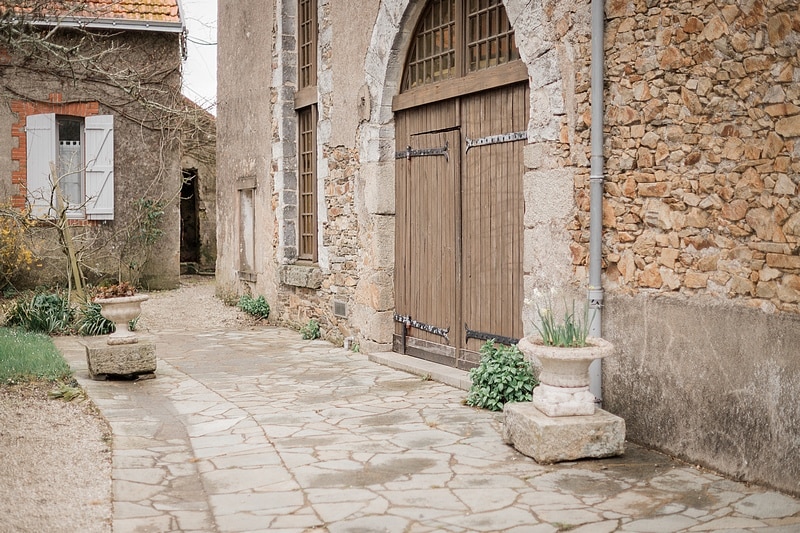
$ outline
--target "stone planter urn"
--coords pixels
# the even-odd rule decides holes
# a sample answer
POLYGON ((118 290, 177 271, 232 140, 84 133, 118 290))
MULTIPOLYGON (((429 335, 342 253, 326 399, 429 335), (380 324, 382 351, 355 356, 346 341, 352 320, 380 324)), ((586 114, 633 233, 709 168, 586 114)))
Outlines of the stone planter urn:
POLYGON ((138 342, 138 340, 135 333, 129 329, 129 322, 138 317, 141 313, 141 302, 148 300, 148 295, 136 294, 138 295, 106 298, 95 298, 93 301, 101 306, 101 315, 115 324, 116 328, 114 332, 109 335, 107 342, 110 345, 132 344, 138 342))
POLYGON ((550 417, 581 416, 593 415, 596 409, 594 396, 589 390, 589 367, 592 361, 612 355, 615 348, 611 343, 601 338, 587 338, 587 347, 565 347, 545 346, 540 336, 530 336, 520 340, 518 347, 524 354, 540 364, 539 385, 533 391, 532 404, 544 414, 550 417))

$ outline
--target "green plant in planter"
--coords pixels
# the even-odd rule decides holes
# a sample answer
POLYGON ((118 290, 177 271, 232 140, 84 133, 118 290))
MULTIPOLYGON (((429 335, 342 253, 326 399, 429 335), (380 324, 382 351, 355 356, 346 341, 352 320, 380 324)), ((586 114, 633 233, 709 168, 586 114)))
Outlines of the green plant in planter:
POLYGON ((137 291, 136 287, 129 283, 123 281, 118 283, 97 287, 95 297, 99 299, 104 299, 124 297, 135 296, 137 291))
POLYGON ((590 316, 588 305, 585 304, 581 315, 576 311, 574 299, 570 308, 564 300, 563 307, 563 319, 556 319, 556 312, 552 299, 554 292, 544 299, 544 305, 539 305, 543 294, 536 288, 534 294, 539 323, 534 325, 540 335, 545 346, 569 347, 583 347, 587 345, 586 340, 589 331, 589 327, 594 315, 590 316))
POLYGON ((320 327, 318 322, 314 319, 310 319, 308 323, 301 327, 300 331, 302 339, 307 340, 311 340, 316 339, 320 337, 320 327))
POLYGON ((245 312, 259 319, 267 319, 270 312, 270 307, 263 296, 259 296, 255 299, 250 295, 242 295, 239 300, 237 306, 245 312))
POLYGON ((493 340, 489 340, 481 347, 480 352, 482 357, 479 365, 470 371, 470 377, 472 384, 466 400, 467 405, 488 409, 494 411, 500 411, 505 403, 531 401, 533 388, 539 384, 532 367, 516 346, 496 345, 493 340))

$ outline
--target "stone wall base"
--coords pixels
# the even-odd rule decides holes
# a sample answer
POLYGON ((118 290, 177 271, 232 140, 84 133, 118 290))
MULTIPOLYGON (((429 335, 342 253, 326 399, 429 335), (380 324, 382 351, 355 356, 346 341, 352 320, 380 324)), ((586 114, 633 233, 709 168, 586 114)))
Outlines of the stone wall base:
POLYGON ((621 418, 598 408, 594 415, 584 416, 548 417, 537 409, 530 402, 506 403, 504 410, 503 438, 505 442, 512 445, 521 453, 530 457, 542 464, 547 464, 584 458, 598 458, 614 456, 624 453, 625 421, 621 418))
POLYGON ((105 337, 101 340, 93 341, 86 344, 86 353, 88 370, 91 378, 97 380, 102 380, 108 377, 116 377, 139 378, 152 376, 156 369, 155 343, 148 341, 122 345, 107 345, 105 337))

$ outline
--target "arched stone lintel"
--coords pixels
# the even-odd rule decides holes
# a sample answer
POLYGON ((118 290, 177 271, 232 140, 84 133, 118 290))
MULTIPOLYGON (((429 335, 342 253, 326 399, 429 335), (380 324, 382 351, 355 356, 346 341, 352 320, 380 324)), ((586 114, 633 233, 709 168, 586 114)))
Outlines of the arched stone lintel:
MULTIPOLYGON (((399 91, 405 60, 413 31, 425 5, 426 1, 386 0, 381 3, 365 60, 365 77, 372 104, 369 120, 362 124, 359 132, 366 203, 365 214, 375 222, 389 215, 393 217, 395 131, 391 100, 399 91), (384 189, 381 194, 376 188, 384 189)), ((558 60, 557 44, 553 35, 548 29, 542 3, 538 1, 505 0, 504 4, 511 24, 514 29, 521 58, 527 65, 531 90, 528 127, 529 143, 558 143, 561 121, 565 112, 562 73, 558 60)), ((380 248, 377 243, 394 242, 394 224, 375 223, 365 245, 372 248, 380 248)), ((362 331, 365 341, 385 346, 388 340, 385 322, 379 328, 366 326, 362 331)), ((533 252, 530 240, 538 230, 534 224, 526 229, 525 255, 529 261, 533 252)), ((390 283, 381 285, 363 284, 362 291, 394 291, 390 283)), ((533 281, 536 285, 542 280, 534 280, 527 273, 524 282, 526 291, 533 281)), ((557 231, 558 236, 550 235, 549 241, 564 241, 563 231, 557 231)), ((570 264, 566 248, 559 247, 563 260, 570 264)), ((362 300, 364 309, 371 306, 366 298, 362 300)), ((551 162, 541 162, 545 168, 552 168, 551 162)), ((370 309, 370 313, 379 313, 384 309, 370 309)), ((563 212, 557 218, 568 217, 569 213, 563 212)), ((386 302, 383 294, 378 300, 386 302)))

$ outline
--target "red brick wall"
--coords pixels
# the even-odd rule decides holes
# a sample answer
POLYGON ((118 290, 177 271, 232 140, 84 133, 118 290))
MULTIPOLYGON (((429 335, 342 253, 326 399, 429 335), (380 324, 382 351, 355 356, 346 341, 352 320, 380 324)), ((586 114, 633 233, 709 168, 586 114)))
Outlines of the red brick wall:
POLYGON ((11 153, 12 161, 18 162, 17 170, 12 172, 11 183, 19 187, 19 193, 12 196, 12 205, 21 209, 25 207, 27 178, 27 147, 25 129, 27 116, 36 114, 53 113, 81 117, 93 116, 99 114, 99 102, 79 102, 63 103, 61 93, 51 93, 49 102, 34 102, 18 100, 11 100, 10 105, 11 111, 17 114, 18 120, 12 127, 11 134, 13 139, 17 139, 16 146, 11 153))

